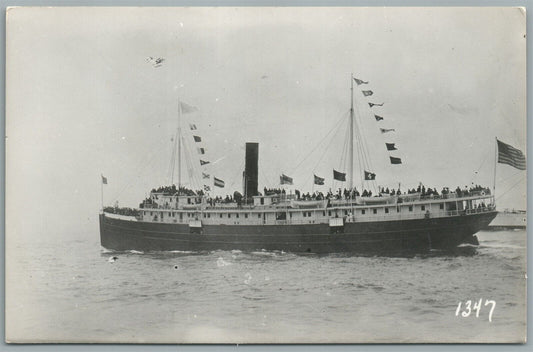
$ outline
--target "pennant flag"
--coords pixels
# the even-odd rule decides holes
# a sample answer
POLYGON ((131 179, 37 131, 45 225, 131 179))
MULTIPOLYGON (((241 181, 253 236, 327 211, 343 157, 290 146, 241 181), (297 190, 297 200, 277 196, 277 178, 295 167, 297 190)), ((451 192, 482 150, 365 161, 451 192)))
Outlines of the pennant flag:
POLYGON ((385 119, 384 118, 378 115, 374 115, 377 122, 378 121, 385 119))
POLYGON ((101 176, 102 180, 102 184, 107 184, 107 178, 102 175, 101 176))
POLYGON ((211 162, 207 161, 200 160, 200 165, 202 166, 210 163, 211 162))
POLYGON ((324 183, 325 179, 317 176, 315 174, 314 176, 314 184, 319 185, 324 185, 324 183))
POLYGON ((507 144, 497 140, 498 152, 498 163, 506 164, 516 168, 520 170, 526 170, 526 161, 525 157, 521 151, 507 144))
POLYGON ((198 111, 199 110, 195 107, 182 102, 180 102, 180 108, 182 113, 190 113, 198 111))
POLYGON ((195 124, 189 124, 190 129, 192 130, 196 130, 197 128, 195 124))
POLYGON ((396 146, 395 148, 395 143, 385 143, 386 145, 387 150, 389 151, 393 150, 397 150, 396 146))
POLYGON ((197 148, 199 154, 205 154, 205 149, 203 148, 197 148))
POLYGON ((290 177, 283 174, 280 177, 280 183, 281 185, 285 184, 292 185, 293 183, 293 179, 290 177))
POLYGON ((393 131, 395 131, 395 129, 388 129, 380 128, 381 133, 385 133, 393 131))
POLYGON ((215 177, 214 178, 214 186, 222 188, 225 186, 225 182, 224 181, 219 179, 215 177))
POLYGON ((366 82, 362 80, 358 79, 354 77, 354 81, 358 84, 356 85, 367 84, 370 82, 366 81, 366 82))
POLYGON ((364 172, 365 178, 365 180, 375 180, 376 175, 374 174, 376 173, 372 173, 365 170, 364 172))
POLYGON ((335 170, 333 170, 333 177, 335 180, 342 181, 346 181, 346 173, 342 173, 335 170))
POLYGON ((209 185, 204 185, 204 191, 208 192, 211 191, 211 187, 207 186, 209 185))
POLYGON ((402 164, 401 158, 393 157, 391 156, 390 158, 391 164, 402 164))
POLYGON ((209 179, 210 177, 210 175, 205 173, 202 173, 203 179, 209 179))
POLYGON ((380 106, 380 107, 384 105, 384 103, 379 104, 373 103, 368 103, 371 109, 373 106, 380 106))
POLYGON ((201 137, 194 135, 193 137, 195 142, 201 142, 201 137))
POLYGON ((362 92, 365 97, 370 96, 374 95, 373 94, 373 91, 369 90, 366 90, 362 91, 362 92))

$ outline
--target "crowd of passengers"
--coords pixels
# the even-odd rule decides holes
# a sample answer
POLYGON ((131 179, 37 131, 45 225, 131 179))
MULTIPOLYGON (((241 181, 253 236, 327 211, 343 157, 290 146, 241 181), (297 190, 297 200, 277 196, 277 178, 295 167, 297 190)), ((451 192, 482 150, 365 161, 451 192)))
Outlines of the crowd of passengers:
MULTIPOLYGON (((298 190, 294 191, 297 200, 328 200, 355 199, 358 197, 377 197, 401 195, 418 195, 422 197, 429 197, 442 195, 444 196, 455 193, 458 197, 462 197, 484 193, 490 196, 490 189, 479 185, 469 187, 465 186, 462 190, 459 186, 453 192, 447 187, 443 187, 440 193, 435 188, 425 187, 422 183, 416 188, 409 189, 403 193, 400 188, 397 189, 381 188, 377 194, 373 195, 372 191, 364 189, 361 194, 357 188, 349 189, 343 189, 339 188, 335 193, 330 190, 326 193, 317 191, 312 193, 303 193, 298 190)), ((161 193, 168 195, 205 196, 203 189, 195 191, 182 186, 178 188, 174 185, 160 187, 156 189, 152 189, 152 193, 161 193)), ((206 200, 209 205, 237 203, 237 205, 241 205, 243 200, 243 195, 236 190, 232 195, 209 197, 206 200)), ((269 189, 265 187, 263 190, 265 195, 269 196, 274 195, 286 195, 285 189, 277 188, 273 188, 269 189)), ((151 198, 147 198, 142 204, 152 204, 153 202, 151 198)), ((261 192, 257 192, 260 197, 261 192)))

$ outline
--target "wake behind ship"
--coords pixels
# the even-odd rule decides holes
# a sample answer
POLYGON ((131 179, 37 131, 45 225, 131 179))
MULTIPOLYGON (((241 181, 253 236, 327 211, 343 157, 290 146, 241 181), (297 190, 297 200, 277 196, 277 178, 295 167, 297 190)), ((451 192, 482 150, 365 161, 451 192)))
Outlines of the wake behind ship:
MULTIPOLYGON (((138 208, 126 215, 117 209, 107 208, 100 215, 100 229, 101 245, 108 249, 150 251, 207 251, 220 250, 309 252, 314 253, 359 252, 422 251, 455 247, 464 243, 477 243, 476 232, 487 227, 497 214, 494 195, 489 188, 479 186, 451 191, 446 187, 440 191, 421 185, 407 192, 381 187, 373 195, 371 191, 353 185, 354 135, 354 130, 353 86, 368 83, 352 77, 352 100, 349 125, 348 173, 333 170, 333 180, 347 182, 348 186, 333 191, 302 194, 296 190, 280 188, 258 190, 258 143, 246 143, 245 168, 243 175, 243 193, 234 192, 232 196, 224 198, 209 196, 210 186, 206 185, 198 191, 185 188, 180 183, 154 189, 138 208)), ((498 162, 525 169, 525 158, 515 153, 516 149, 499 141, 497 152, 498 162)), ((367 158, 359 158, 359 167, 366 181, 375 183, 376 176, 364 162, 367 158)), ((202 172, 203 178, 212 178, 214 187, 225 187, 224 181, 202 172)), ((182 137, 175 137, 179 173, 182 137)), ((280 185, 293 185, 292 177, 280 175, 280 185)), ((180 104, 178 115, 192 109, 187 104, 180 104)), ((324 178, 314 175, 314 185, 324 185, 324 178)), ((401 164, 401 158, 390 155, 391 164, 401 164)), ((386 143, 387 150, 397 150, 394 143, 386 143)), ((194 142, 200 142, 202 138, 193 134, 194 142)), ((371 91, 363 91, 363 97, 371 95, 371 91)), ((374 115, 377 121, 384 120, 380 115, 374 115)), ((210 161, 199 160, 202 167, 210 161)), ((382 133, 394 130, 381 128, 382 133)), ((195 130, 197 126, 190 124, 191 130, 195 130)), ((367 103, 371 108, 377 104, 367 103)), ((203 148, 197 149, 203 155, 203 148)))

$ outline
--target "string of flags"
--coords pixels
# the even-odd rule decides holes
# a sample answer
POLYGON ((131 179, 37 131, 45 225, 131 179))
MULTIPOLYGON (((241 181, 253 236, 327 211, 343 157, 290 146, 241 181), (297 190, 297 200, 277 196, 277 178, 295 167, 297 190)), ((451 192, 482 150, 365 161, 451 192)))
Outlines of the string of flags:
MULTIPOLYGON (((185 114, 192 113, 198 111, 196 107, 185 103, 180 101, 179 106, 180 111, 185 114)), ((213 176, 213 185, 216 187, 225 188, 225 183, 223 180, 213 176)), ((202 137, 196 132, 192 132, 194 133, 192 136, 195 143, 202 143, 202 137)), ((200 146, 196 148, 199 155, 205 155, 207 150, 206 148, 200 145, 200 146)), ((202 171, 202 180, 208 180, 212 177, 209 173, 202 171)), ((208 160, 199 159, 200 166, 206 166, 212 163, 208 160)), ((194 123, 189 123, 189 129, 192 131, 198 131, 198 126, 194 123)), ((210 192, 212 188, 210 185, 204 184, 203 188, 205 192, 210 192)))
POLYGON ((222 180, 215 177, 214 178, 214 186, 222 188, 225 186, 225 182, 222 180))
POLYGON ((340 171, 333 170, 333 177, 335 180, 342 181, 346 181, 346 173, 338 172, 340 171))
MULTIPOLYGON (((391 151, 398 150, 395 143, 385 143, 387 151, 391 151)), ((391 164, 402 164, 401 158, 397 157, 389 156, 391 164)), ((365 180, 374 180, 376 175, 372 173, 365 170, 365 180)), ((385 134, 391 132, 395 132, 395 129, 391 128, 380 128, 379 129, 382 134, 385 134)), ((354 80, 358 86, 362 84, 368 84, 369 82, 353 77, 354 80)), ((372 90, 362 90, 362 94, 366 97, 374 95, 372 90)), ((375 106, 382 107, 385 103, 376 103, 368 102, 369 107, 372 108, 375 106)), ((375 114, 374 115, 376 122, 379 122, 385 120, 382 116, 375 114)))
POLYGON ((386 145, 386 147, 388 151, 397 150, 396 145, 395 147, 395 143, 385 143, 386 145))
POLYGON ((375 180, 376 174, 365 170, 364 172, 364 176, 365 180, 375 180))
POLYGON ((316 175, 314 175, 314 184, 320 185, 324 185, 325 179, 320 177, 316 175))

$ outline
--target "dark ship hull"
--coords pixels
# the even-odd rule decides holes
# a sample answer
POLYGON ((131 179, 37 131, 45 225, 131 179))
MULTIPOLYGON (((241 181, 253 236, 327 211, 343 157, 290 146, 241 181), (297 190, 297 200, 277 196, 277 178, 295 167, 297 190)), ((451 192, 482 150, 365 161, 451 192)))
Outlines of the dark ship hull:
POLYGON ((257 251, 264 250, 271 251, 275 250, 298 253, 337 253, 350 252, 354 253, 375 252, 420 251, 452 248, 464 243, 471 243, 474 234, 488 225, 496 215, 496 210, 438 218, 345 223, 343 227, 332 230, 328 224, 276 225, 205 225, 200 229, 190 228, 188 224, 154 223, 114 218, 100 214, 100 227, 101 245, 107 249, 118 250, 159 251, 203 251, 226 250, 257 251))

